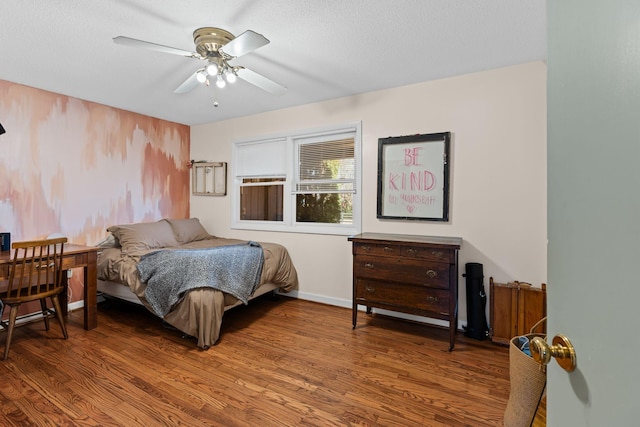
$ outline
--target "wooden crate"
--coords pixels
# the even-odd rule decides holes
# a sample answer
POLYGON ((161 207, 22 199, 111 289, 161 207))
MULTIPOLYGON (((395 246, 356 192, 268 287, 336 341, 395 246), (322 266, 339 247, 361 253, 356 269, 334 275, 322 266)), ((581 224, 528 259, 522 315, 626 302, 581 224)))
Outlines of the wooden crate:
MULTIPOLYGON (((533 326, 539 321, 546 316, 546 285, 542 284, 540 288, 534 287, 527 283, 515 281, 504 284, 494 282, 490 276, 490 335, 492 342, 500 344, 507 345, 514 336, 528 334, 533 326)), ((545 333, 545 325, 541 325, 535 332, 545 333)))

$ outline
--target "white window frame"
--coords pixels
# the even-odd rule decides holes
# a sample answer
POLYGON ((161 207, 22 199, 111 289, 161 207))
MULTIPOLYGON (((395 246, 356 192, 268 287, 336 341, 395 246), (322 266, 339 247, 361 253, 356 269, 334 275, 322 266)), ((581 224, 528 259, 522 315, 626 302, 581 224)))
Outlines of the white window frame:
POLYGON ((231 229, 237 229, 321 234, 350 235, 361 233, 362 204, 362 186, 361 182, 362 170, 361 163, 362 141, 361 121, 346 124, 261 137, 234 141, 232 147, 232 182, 230 194, 231 198, 231 229), (354 134, 355 182, 356 191, 353 195, 353 224, 300 223, 295 221, 296 195, 294 191, 297 169, 296 141, 327 137, 349 133, 354 134), (243 178, 256 177, 268 178, 278 176, 285 176, 283 203, 283 221, 268 221, 240 220, 240 190, 243 178), (243 165, 239 164, 240 152, 253 144, 265 144, 263 143, 279 144, 286 154, 285 171, 266 171, 270 174, 247 175, 243 165))

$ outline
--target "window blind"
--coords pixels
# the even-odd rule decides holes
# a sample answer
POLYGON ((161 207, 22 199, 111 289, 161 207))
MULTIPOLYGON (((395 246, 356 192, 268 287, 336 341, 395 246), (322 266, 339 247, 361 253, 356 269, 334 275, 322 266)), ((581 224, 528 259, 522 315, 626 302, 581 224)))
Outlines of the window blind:
POLYGON ((306 142, 302 141, 297 143, 297 151, 298 163, 294 193, 356 193, 356 180, 355 145, 353 137, 345 138, 316 142, 306 142))
POLYGON ((279 176, 286 176, 287 168, 287 148, 286 139, 275 140, 255 143, 240 144, 236 145, 235 162, 236 167, 235 170, 236 177, 279 176))

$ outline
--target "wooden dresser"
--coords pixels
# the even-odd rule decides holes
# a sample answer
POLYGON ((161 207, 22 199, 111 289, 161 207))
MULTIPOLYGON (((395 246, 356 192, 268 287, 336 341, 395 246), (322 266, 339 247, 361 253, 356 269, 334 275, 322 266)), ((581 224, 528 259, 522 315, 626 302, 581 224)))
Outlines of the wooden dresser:
POLYGON ((462 239, 455 237, 440 237, 369 233, 351 236, 348 240, 353 242, 353 328, 356 329, 358 305, 365 305, 369 315, 372 307, 449 321, 450 351, 454 348, 457 319, 458 273, 457 258, 462 239))

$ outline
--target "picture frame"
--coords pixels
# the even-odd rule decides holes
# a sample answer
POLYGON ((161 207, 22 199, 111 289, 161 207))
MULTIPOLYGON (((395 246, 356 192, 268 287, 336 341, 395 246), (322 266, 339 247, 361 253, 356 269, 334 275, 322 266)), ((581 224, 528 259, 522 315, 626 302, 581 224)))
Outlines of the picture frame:
POLYGON ((449 221, 449 156, 451 132, 442 133, 420 134, 405 136, 382 138, 378 140, 377 219, 389 219, 435 221, 449 221))
POLYGON ((218 196, 226 196, 226 178, 227 162, 193 162, 191 167, 192 173, 192 195, 218 196))

